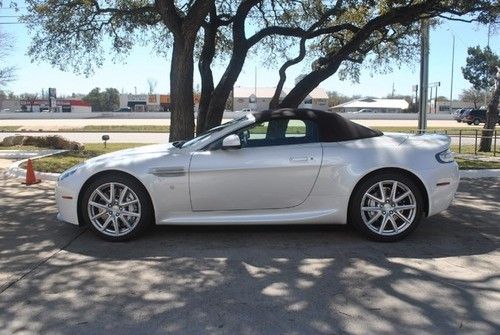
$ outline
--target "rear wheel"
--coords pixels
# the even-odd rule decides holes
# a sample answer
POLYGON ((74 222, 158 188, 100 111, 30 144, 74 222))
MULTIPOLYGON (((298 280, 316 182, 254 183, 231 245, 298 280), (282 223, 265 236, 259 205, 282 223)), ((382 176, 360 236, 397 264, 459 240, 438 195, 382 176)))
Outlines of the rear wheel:
POLYGON ((416 227, 422 218, 423 212, 423 198, 420 190, 413 180, 405 176, 392 173, 382 173, 370 177, 363 181, 356 189, 351 202, 349 210, 349 219, 356 229, 370 238, 379 241, 383 241, 387 242, 400 240, 409 235, 416 227))
POLYGON ((92 229, 95 234, 104 239, 110 241, 122 241, 130 239, 136 236, 146 228, 152 221, 152 206, 147 193, 143 186, 136 180, 124 175, 110 175, 101 176, 88 185, 87 189, 84 192, 80 206, 84 222, 92 229))
POLYGON ((473 125, 479 125, 480 124, 480 120, 478 119, 474 119, 473 123, 475 124, 473 125))

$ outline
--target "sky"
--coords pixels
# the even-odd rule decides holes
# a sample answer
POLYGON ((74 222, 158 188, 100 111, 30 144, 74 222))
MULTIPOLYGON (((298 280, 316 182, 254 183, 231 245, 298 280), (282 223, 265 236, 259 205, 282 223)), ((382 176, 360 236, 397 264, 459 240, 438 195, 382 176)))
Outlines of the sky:
MULTIPOLYGON (((17 67, 16 80, 3 89, 15 93, 47 91, 48 87, 55 87, 59 96, 74 93, 87 93, 94 87, 113 87, 124 93, 145 93, 149 90, 147 82, 150 77, 158 81, 156 93, 169 93, 169 77, 170 59, 155 55, 148 47, 135 47, 124 62, 114 63, 109 59, 89 77, 59 70, 44 62, 33 62, 26 54, 30 41, 30 37, 24 24, 5 24, 16 21, 16 12, 8 8, 0 8, 0 29, 11 36, 14 42, 14 47, 5 65, 17 67)), ((468 47, 478 45, 482 47, 487 46, 488 36, 487 27, 469 23, 447 21, 430 31, 429 83, 439 82, 438 95, 450 96, 452 49, 452 36, 455 35, 455 50, 453 97, 455 100, 461 91, 471 86, 462 76, 461 68, 465 65, 468 47)), ((338 76, 334 75, 323 82, 320 86, 327 91, 335 91, 350 96, 354 95, 384 97, 391 93, 394 85, 395 94, 412 95, 412 85, 417 84, 419 80, 419 64, 416 62, 408 66, 404 65, 387 74, 374 74, 369 70, 362 70, 359 83, 339 80, 338 76)), ((257 86, 274 86, 278 80, 278 68, 280 64, 264 68, 259 57, 249 57, 237 81, 236 86, 254 86, 255 74, 257 74, 257 86)), ((300 64, 289 69, 286 87, 293 87, 294 79, 308 68, 310 64, 300 64)), ((490 46, 495 53, 500 53, 500 34, 490 36, 490 46)), ((224 69, 220 64, 213 69, 215 80, 221 76, 224 69)), ((195 65, 194 87, 200 84, 199 74, 195 65)))

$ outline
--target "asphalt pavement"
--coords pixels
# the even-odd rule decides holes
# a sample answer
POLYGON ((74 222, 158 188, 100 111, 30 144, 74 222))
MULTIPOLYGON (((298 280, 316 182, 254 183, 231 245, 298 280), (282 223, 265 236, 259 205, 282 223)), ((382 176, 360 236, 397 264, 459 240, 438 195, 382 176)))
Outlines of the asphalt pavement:
POLYGON ((397 243, 379 243, 368 241, 346 226, 304 226, 156 227, 137 240, 124 243, 102 242, 85 229, 56 222, 52 183, 45 182, 28 188, 15 180, 0 179, 0 334, 262 334, 498 334, 500 327, 500 211, 500 179, 463 180, 453 206, 442 214, 426 219, 408 239, 397 243))

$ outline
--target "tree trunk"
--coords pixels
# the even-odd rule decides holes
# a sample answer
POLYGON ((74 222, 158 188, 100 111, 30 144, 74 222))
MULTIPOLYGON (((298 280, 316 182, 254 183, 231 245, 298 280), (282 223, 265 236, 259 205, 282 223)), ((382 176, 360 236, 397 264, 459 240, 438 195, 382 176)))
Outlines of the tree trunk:
POLYGON ((170 134, 169 141, 187 140, 193 138, 194 132, 193 90, 193 83, 194 63, 193 58, 194 42, 181 36, 177 36, 174 40, 173 47, 170 77, 171 95, 171 115, 170 134))
MULTIPOLYGON (((216 38, 218 26, 210 21, 209 25, 204 28, 204 39, 202 51, 200 57, 198 66, 201 78, 201 93, 198 111, 196 129, 197 135, 202 133, 204 130, 205 122, 212 94, 214 90, 214 84, 211 66, 216 50, 216 38)), ((215 19, 216 14, 214 8, 211 14, 211 19, 215 19)))
POLYGON ((244 45, 239 45, 235 43, 234 48, 233 55, 219 83, 213 92, 208 109, 203 130, 206 130, 212 128, 221 124, 226 103, 237 79, 242 69, 248 51, 248 47, 245 42, 244 45))
POLYGON ((312 90, 318 86, 319 84, 332 75, 337 71, 341 63, 341 59, 336 61, 329 64, 329 65, 314 71, 310 73, 297 83, 295 87, 291 90, 279 105, 278 108, 297 108, 312 90))
POLYGON ((497 75, 495 89, 492 95, 492 97, 488 104, 488 109, 486 115, 486 121, 482 133, 480 144, 479 151, 484 152, 490 152, 491 150, 492 138, 496 124, 498 121, 498 107, 500 95, 500 68, 497 75))

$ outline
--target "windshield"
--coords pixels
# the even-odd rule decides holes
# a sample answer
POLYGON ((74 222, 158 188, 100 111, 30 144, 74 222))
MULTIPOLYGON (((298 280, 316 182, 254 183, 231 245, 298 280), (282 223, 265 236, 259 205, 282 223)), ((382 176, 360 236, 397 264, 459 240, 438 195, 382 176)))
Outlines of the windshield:
POLYGON ((242 120, 247 120, 247 116, 237 118, 225 123, 221 125, 210 129, 202 133, 198 136, 182 144, 181 148, 186 148, 194 145, 200 143, 209 143, 211 139, 217 136, 216 133, 217 133, 226 128, 230 126, 238 123, 244 121, 242 120))

